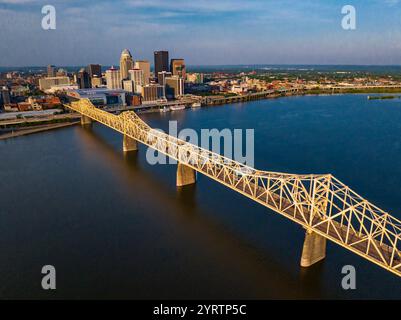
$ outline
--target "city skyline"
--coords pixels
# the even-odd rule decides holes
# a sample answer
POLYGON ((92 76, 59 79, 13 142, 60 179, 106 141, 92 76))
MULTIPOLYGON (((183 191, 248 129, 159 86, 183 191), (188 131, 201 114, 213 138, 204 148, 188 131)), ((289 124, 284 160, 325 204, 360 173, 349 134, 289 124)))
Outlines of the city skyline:
POLYGON ((401 3, 396 0, 376 0, 366 1, 356 0, 351 3, 336 0, 329 3, 308 0, 301 3, 290 1, 221 1, 217 3, 206 1, 191 3, 183 1, 162 1, 158 0, 142 1, 134 0, 120 1, 116 6, 114 2, 104 0, 89 4, 73 0, 66 4, 59 0, 55 0, 51 3, 56 9, 57 25, 56 30, 42 30, 42 7, 49 3, 39 0, 0 0, 0 26, 4 32, 0 46, 0 67, 25 66, 44 66, 51 64, 62 66, 75 66, 96 63, 104 65, 116 65, 122 49, 127 48, 136 59, 153 61, 153 51, 167 50, 172 58, 185 57, 187 65, 235 65, 258 64, 303 64, 386 65, 401 65, 400 30, 401 3), (348 3, 356 7, 357 30, 343 30, 341 26, 342 15, 341 8, 348 3))

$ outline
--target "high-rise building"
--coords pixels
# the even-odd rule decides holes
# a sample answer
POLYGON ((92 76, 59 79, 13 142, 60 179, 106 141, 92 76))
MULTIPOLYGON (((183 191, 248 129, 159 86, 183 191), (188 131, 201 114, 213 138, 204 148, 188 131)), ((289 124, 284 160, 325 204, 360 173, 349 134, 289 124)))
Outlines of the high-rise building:
POLYGON ((165 84, 165 80, 167 77, 171 77, 172 76, 171 72, 162 71, 157 74, 158 82, 160 85, 164 86, 165 84))
POLYGON ((138 69, 137 68, 129 70, 129 77, 131 81, 132 79, 134 86, 134 92, 140 94, 142 91, 142 87, 145 85, 144 80, 144 74, 142 69, 138 69))
POLYGON ((143 81, 144 85, 145 85, 149 84, 150 74, 150 62, 146 60, 139 60, 135 61, 135 69, 141 69, 143 72, 143 81))
POLYGON ((47 68, 47 76, 50 77, 55 77, 56 75, 56 67, 53 65, 48 65, 47 68))
POLYGON ((175 99, 183 95, 184 93, 184 82, 183 78, 177 75, 173 75, 173 76, 165 78, 165 94, 168 99, 175 99))
POLYGON ((110 89, 122 89, 122 83, 121 79, 120 70, 116 69, 112 66, 109 70, 106 71, 106 80, 107 88, 110 89))
POLYGON ((131 54, 128 49, 124 49, 122 52, 120 59, 120 72, 121 80, 129 79, 128 78, 129 74, 128 72, 129 70, 134 68, 134 62, 131 54))
POLYGON ((166 72, 169 71, 169 67, 168 62, 169 64, 169 58, 168 51, 155 51, 154 54, 154 73, 157 78, 158 82, 159 81, 158 76, 159 72, 166 71, 166 72))
POLYGON ((8 88, 4 86, 4 87, 0 89, 0 105, 4 105, 9 104, 11 103, 11 99, 9 90, 8 88))
POLYGON ((186 68, 184 59, 171 59, 170 69, 170 73, 171 71, 172 75, 176 75, 184 79, 185 81, 186 75, 186 68))
POLYGON ((95 76, 98 76, 96 77, 100 78, 102 77, 101 66, 102 65, 97 64, 89 64, 87 67, 87 71, 91 79, 92 78, 95 76))
POLYGON ((142 101, 146 103, 147 102, 153 102, 159 100, 164 99, 164 86, 157 84, 150 84, 143 87, 142 88, 142 93, 141 93, 143 98, 142 101))
POLYGON ((84 89, 91 88, 91 83, 90 79, 89 74, 85 69, 86 68, 81 68, 77 75, 77 80, 78 88, 80 89, 84 89))

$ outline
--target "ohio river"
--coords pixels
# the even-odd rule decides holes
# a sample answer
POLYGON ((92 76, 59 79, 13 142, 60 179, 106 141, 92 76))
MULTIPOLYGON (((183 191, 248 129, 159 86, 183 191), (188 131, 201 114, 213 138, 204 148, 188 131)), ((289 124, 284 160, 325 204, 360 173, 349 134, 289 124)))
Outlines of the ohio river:
MULTIPOLYGON (((206 298, 268 299, 273 298, 401 298, 401 279, 332 243, 328 244, 326 260, 310 268, 301 270, 299 264, 304 234, 302 228, 269 210, 199 174, 197 184, 180 189, 175 188, 175 165, 149 165, 145 159, 146 148, 141 144, 139 152, 123 156, 121 135, 99 124, 94 124, 91 129, 78 126, 7 140, 0 142, 0 298, 206 298), (57 273, 57 291, 45 291, 41 287, 43 265, 54 265, 57 273), (357 272, 357 290, 343 290, 341 269, 344 265, 353 265, 357 272)), ((255 167, 266 170, 299 173, 332 173, 363 196, 395 216, 401 217, 401 100, 368 100, 366 95, 292 97, 160 114, 140 115, 153 127, 167 129, 169 120, 178 120, 179 128, 255 129, 255 167)))

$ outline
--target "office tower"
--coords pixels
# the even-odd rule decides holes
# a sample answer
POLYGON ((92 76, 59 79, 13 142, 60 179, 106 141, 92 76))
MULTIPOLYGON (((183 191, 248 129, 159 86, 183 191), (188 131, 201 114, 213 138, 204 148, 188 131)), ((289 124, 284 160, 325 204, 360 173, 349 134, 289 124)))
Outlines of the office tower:
POLYGON ((122 52, 120 60, 120 72, 121 80, 129 79, 128 78, 129 74, 128 73, 129 70, 134 68, 134 62, 131 54, 128 49, 124 49, 122 52))
POLYGON ((135 61, 135 69, 140 69, 143 71, 143 75, 144 81, 143 80, 144 85, 145 85, 149 84, 150 74, 150 62, 146 60, 137 60, 139 61, 135 61))
POLYGON ((168 67, 169 59, 168 51, 155 51, 154 54, 154 73, 157 78, 159 73, 159 72, 166 71, 166 72, 169 71, 169 65, 168 67))
POLYGON ((184 79, 185 81, 186 75, 186 68, 184 59, 171 59, 170 69, 170 73, 171 71, 172 75, 176 75, 184 79))
POLYGON ((83 89, 90 88, 91 86, 90 78, 88 72, 84 69, 86 68, 83 68, 78 72, 77 77, 77 81, 78 87, 79 89, 83 89))
POLYGON ((92 78, 96 76, 99 78, 103 77, 102 76, 101 67, 101 65, 97 64, 89 64, 87 67, 87 71, 91 79, 92 78))
POLYGON ((165 93, 167 98, 170 99, 175 99, 183 95, 184 93, 184 79, 177 75, 173 75, 173 76, 165 78, 165 93))
POLYGON ((40 90, 47 90, 51 88, 52 86, 69 85, 70 83, 70 81, 69 77, 64 77, 66 76, 62 77, 48 77, 39 79, 39 86, 40 90))
POLYGON ((0 91, 0 96, 2 104, 3 105, 9 104, 11 103, 11 99, 9 90, 5 85, 0 91))
POLYGON ((134 86, 134 92, 140 94, 142 91, 142 87, 145 85, 144 80, 144 75, 143 70, 135 68, 136 69, 129 70, 129 77, 131 81, 132 79, 134 86))
POLYGON ((158 82, 160 85, 164 86, 165 84, 165 78, 170 77, 172 76, 171 72, 162 71, 157 74, 158 82))
POLYGON ((164 86, 157 84, 150 84, 143 87, 142 88, 142 93, 141 93, 143 98, 142 101, 145 102, 153 102, 159 100, 164 99, 164 86))
POLYGON ((106 71, 106 80, 107 88, 110 89, 122 89, 122 84, 121 79, 120 70, 116 69, 112 66, 109 70, 106 71))
POLYGON ((50 77, 55 77, 56 73, 55 75, 55 68, 57 68, 53 65, 48 65, 47 68, 47 76, 50 77))

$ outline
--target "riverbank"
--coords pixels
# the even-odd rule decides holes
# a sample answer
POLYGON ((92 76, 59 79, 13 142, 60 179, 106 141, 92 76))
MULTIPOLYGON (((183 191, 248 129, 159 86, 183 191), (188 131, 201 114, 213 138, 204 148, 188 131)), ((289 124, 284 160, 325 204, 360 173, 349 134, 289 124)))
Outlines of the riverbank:
POLYGON ((27 128, 19 128, 3 134, 0 134, 0 140, 8 139, 26 135, 36 133, 62 128, 71 126, 81 123, 78 121, 72 121, 74 122, 69 122, 57 123, 34 126, 27 128))

